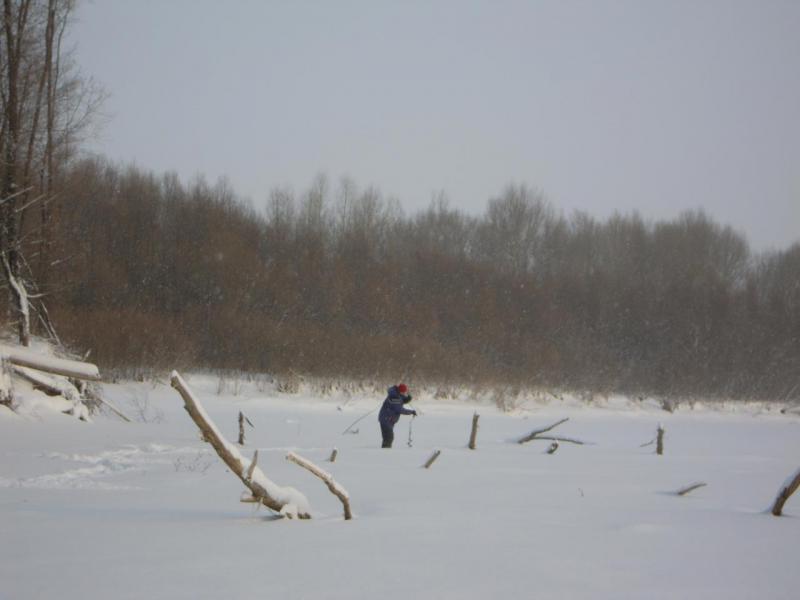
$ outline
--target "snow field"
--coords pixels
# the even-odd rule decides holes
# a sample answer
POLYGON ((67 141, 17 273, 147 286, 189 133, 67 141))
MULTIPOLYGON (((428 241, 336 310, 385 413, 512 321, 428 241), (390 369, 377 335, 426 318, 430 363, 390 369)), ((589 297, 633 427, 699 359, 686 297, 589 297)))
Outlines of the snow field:
POLYGON ((277 484, 296 487, 309 498, 314 519, 292 522, 237 500, 245 489, 200 438, 177 393, 166 385, 136 384, 106 385, 106 395, 125 411, 154 417, 151 421, 128 424, 102 415, 89 424, 41 410, 23 417, 0 413, 0 599, 57 598, 480 598, 510 596, 569 598, 795 598, 800 578, 793 553, 800 529, 800 498, 790 498, 780 519, 766 513, 781 483, 797 468, 800 455, 800 418, 772 413, 695 411, 549 405, 535 405, 514 414, 500 414, 494 406, 414 399, 421 416, 413 421, 413 447, 407 447, 409 418, 400 419, 393 450, 381 450, 376 412, 357 424, 358 434, 340 435, 347 426, 383 400, 366 394, 352 399, 264 393, 246 387, 238 396, 216 394, 216 378, 195 375, 186 379, 222 433, 235 442, 239 409, 253 421, 242 454, 249 459, 258 447, 260 468, 277 484), (284 459, 289 449, 317 463, 349 491, 355 520, 344 522, 339 501, 311 474, 284 459), (568 416, 570 420, 549 433, 587 441, 584 447, 562 442, 554 456, 545 454, 549 442, 513 443, 516 438, 568 416), (466 449, 473 411, 481 413, 476 451, 466 449), (666 428, 665 456, 655 456, 652 441, 659 422, 666 428), (696 480, 709 484, 681 498, 672 492, 696 480), (429 470, 420 467, 436 448, 443 453, 429 470), (326 462, 334 445, 340 451, 335 463, 326 462))

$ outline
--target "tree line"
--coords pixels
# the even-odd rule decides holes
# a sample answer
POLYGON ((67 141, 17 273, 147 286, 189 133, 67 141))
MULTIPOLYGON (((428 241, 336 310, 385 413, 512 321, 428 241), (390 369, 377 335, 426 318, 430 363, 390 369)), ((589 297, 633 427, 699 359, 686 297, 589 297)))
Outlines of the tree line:
POLYGON ((428 209, 410 216, 373 186, 362 190, 348 177, 334 183, 319 175, 302 194, 284 187, 271 190, 266 210, 256 210, 223 181, 211 186, 200 178, 185 184, 173 174, 159 175, 95 158, 74 163, 65 177, 55 237, 63 255, 47 304, 63 337, 108 369, 181 366, 366 378, 411 379, 450 383, 521 385, 635 394, 795 399, 800 397, 800 243, 785 250, 756 256, 741 235, 695 210, 667 222, 648 223, 636 214, 614 216, 602 222, 581 212, 565 218, 535 189, 512 184, 489 202, 483 215, 473 217, 451 206, 443 194, 433 199, 428 209))
POLYGON ((62 43, 74 8, 74 0, 2 0, 0 31, 0 280, 5 290, 0 315, 24 346, 35 332, 88 353, 107 371, 146 368, 198 367, 350 377, 537 386, 626 393, 800 399, 800 244, 769 254, 753 254, 742 236, 699 212, 688 212, 673 221, 650 223, 633 213, 600 220, 585 214, 561 215, 537 190, 512 184, 489 201, 482 216, 465 215, 439 194, 426 210, 410 216, 373 186, 361 189, 349 177, 333 182, 320 175, 301 193, 284 187, 270 190, 265 211, 240 200, 229 183, 182 182, 173 174, 159 175, 97 159, 80 159, 81 142, 97 119, 104 92, 82 75, 62 43))

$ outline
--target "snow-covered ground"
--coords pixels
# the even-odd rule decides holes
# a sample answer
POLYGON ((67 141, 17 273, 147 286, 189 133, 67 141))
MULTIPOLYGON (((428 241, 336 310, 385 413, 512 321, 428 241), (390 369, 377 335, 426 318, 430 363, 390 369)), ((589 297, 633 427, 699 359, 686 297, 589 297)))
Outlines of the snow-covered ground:
POLYGON ((104 386, 106 396, 140 421, 129 425, 110 414, 85 423, 30 403, 21 417, 0 406, 0 600, 49 599, 258 599, 567 598, 797 598, 800 581, 797 553, 800 525, 800 497, 791 497, 780 519, 767 513, 782 481, 800 466, 800 416, 750 407, 741 410, 681 409, 670 415, 654 405, 620 402, 598 407, 566 402, 530 403, 509 414, 492 406, 420 398, 413 403, 422 414, 412 424, 413 447, 408 446, 410 420, 404 417, 396 428, 395 449, 381 450, 375 412, 356 425, 357 434, 342 434, 346 427, 383 400, 378 394, 341 395, 285 394, 250 384, 218 394, 218 378, 198 375, 186 378, 222 432, 235 442, 240 409, 255 424, 247 430, 246 457, 259 448, 259 465, 274 482, 299 488, 310 499, 313 520, 286 520, 238 501, 245 488, 202 441, 178 394, 166 384, 130 383, 104 386), (339 501, 312 475, 284 459, 290 449, 316 462, 350 492, 355 518, 344 522, 339 501), (517 437, 566 417, 570 420, 550 433, 589 441, 584 446, 562 443, 555 455, 545 454, 549 442, 513 443, 517 437), (477 451, 466 449, 473 411, 481 413, 477 451), (664 456, 656 456, 651 441, 660 422, 666 429, 664 456), (697 480, 708 484, 680 498, 673 491, 697 480), (429 470, 420 467, 436 448, 443 453, 429 470), (334 446, 340 450, 335 463, 326 462, 334 446))

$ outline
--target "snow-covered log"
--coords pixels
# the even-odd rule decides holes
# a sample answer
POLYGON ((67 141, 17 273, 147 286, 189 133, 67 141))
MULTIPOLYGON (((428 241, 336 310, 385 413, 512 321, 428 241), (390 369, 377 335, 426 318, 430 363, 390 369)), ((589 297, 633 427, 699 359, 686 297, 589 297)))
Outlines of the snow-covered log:
POLYGON ((304 468, 322 480, 328 488, 342 503, 344 512, 344 519, 348 520, 352 519, 352 515, 350 505, 348 492, 333 479, 332 475, 321 469, 306 459, 293 452, 288 452, 286 459, 304 468))
POLYGON ((781 516, 784 504, 789 498, 800 486, 800 469, 799 469, 785 481, 780 490, 776 498, 771 511, 774 516, 781 516))
POLYGON ((310 510, 308 502, 304 495, 294 488, 279 486, 268 479, 257 465, 257 452, 252 461, 248 461, 241 455, 236 447, 228 442, 213 423, 182 377, 174 370, 171 375, 171 384, 179 393, 184 401, 185 408, 202 433, 204 439, 210 443, 218 455, 233 473, 238 476, 252 494, 252 499, 287 517, 305 519, 310 518, 310 510))
POLYGON ((24 349, 0 344, 0 355, 6 357, 9 362, 20 367, 26 367, 37 370, 78 379, 96 381, 100 380, 99 370, 95 364, 46 356, 24 349))
POLYGON ((477 412, 473 414, 472 424, 470 437, 468 445, 468 448, 474 450, 476 447, 476 439, 477 435, 478 427, 479 414, 477 412))

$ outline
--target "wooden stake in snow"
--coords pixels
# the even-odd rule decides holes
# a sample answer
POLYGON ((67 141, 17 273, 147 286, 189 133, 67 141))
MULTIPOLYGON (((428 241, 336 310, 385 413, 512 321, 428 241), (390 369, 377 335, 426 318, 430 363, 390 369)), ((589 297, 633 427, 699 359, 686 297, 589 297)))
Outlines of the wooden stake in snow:
POLYGON ((424 469, 429 469, 433 463, 434 463, 441 453, 441 451, 440 450, 436 450, 426 462, 424 465, 424 469))
POLYGON ((707 484, 703 482, 695 482, 676 491, 675 494, 679 496, 683 496, 699 488, 706 486, 707 484))
POLYGON ((336 459, 338 454, 338 449, 334 447, 329 458, 329 462, 333 463, 336 459))
POLYGON ((469 449, 474 450, 476 447, 476 440, 478 428, 479 415, 476 411, 473 416, 472 421, 472 425, 470 437, 468 445, 469 449))
POLYGON ((286 459, 304 468, 322 480, 333 495, 337 496, 342 503, 344 511, 344 519, 348 520, 352 519, 352 515, 349 500, 349 493, 337 483, 330 474, 324 471, 306 459, 292 452, 288 452, 286 459))
POLYGON ((246 461, 235 447, 225 439, 208 416, 183 379, 177 372, 173 371, 171 377, 171 384, 183 398, 186 410, 201 432, 204 439, 210 443, 218 455, 229 468, 244 484, 251 491, 252 497, 243 501, 258 502, 290 518, 310 519, 310 511, 307 500, 303 494, 293 488, 278 486, 268 479, 256 464, 258 456, 256 452, 252 461, 245 466, 246 461))
POLYGON ((660 423, 657 430, 656 447, 656 455, 663 455, 663 448, 664 428, 660 423))
POLYGON ((783 507, 785 503, 789 498, 800 486, 800 468, 793 475, 789 477, 781 488, 776 498, 771 511, 774 516, 781 516, 783 507))

